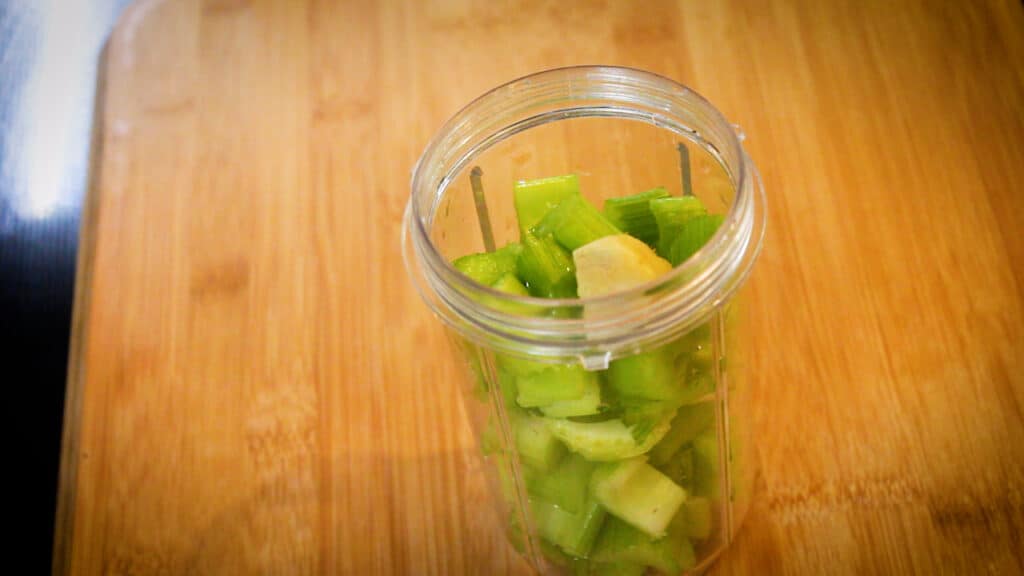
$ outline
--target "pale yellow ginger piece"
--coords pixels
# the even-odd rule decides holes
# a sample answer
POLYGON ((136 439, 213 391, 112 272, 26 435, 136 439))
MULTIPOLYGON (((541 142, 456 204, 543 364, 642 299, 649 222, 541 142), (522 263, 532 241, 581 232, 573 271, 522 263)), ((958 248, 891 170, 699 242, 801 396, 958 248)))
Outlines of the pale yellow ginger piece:
POLYGON ((578 248, 572 252, 576 270, 578 296, 582 298, 598 296, 621 291, 640 285, 656 278, 670 271, 672 267, 668 261, 658 256, 648 245, 627 234, 620 234, 601 238, 578 248))

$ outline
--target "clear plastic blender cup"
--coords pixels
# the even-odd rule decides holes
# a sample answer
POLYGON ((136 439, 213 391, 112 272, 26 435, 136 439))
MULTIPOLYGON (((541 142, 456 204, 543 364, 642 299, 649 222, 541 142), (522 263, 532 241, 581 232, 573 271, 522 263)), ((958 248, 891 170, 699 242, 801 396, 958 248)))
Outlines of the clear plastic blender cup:
POLYGON ((403 254, 415 287, 450 332, 453 349, 465 365, 464 405, 473 425, 510 543, 541 573, 636 574, 650 572, 677 574, 701 572, 730 544, 748 508, 757 466, 752 444, 742 287, 759 252, 765 228, 765 204, 759 176, 732 126, 704 98, 667 78, 632 69, 593 66, 550 70, 515 80, 476 99, 445 124, 426 148, 414 171, 403 229, 403 254), (721 225, 702 248, 666 274, 632 289, 597 297, 546 299, 510 294, 475 282, 452 266, 453 259, 472 253, 489 252, 521 239, 513 203, 513 184, 518 181, 575 173, 583 196, 600 209, 605 201, 661 186, 671 196, 696 195, 710 213, 722 215, 721 225), (575 390, 573 398, 558 396, 565 389, 575 390))

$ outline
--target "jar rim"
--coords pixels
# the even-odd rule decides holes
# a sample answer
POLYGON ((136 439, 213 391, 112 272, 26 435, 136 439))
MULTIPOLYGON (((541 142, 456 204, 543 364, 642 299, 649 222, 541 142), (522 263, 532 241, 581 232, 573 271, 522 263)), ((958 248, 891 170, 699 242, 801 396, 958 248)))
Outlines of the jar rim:
MULTIPOLYGON (((422 297, 443 320, 463 330, 529 346, 531 355, 537 353, 536 347, 555 347, 553 356, 579 348, 579 332, 588 336, 630 327, 629 319, 658 326, 652 317, 666 310, 665 293, 675 294, 675 320, 679 320, 679 306, 697 311, 703 308, 717 308, 745 279, 761 247, 765 222, 763 190, 756 168, 745 152, 733 127, 709 101, 689 88, 666 77, 637 69, 611 66, 573 66, 542 71, 517 78, 484 93, 455 113, 432 138, 412 171, 410 199, 403 219, 403 254, 407 269, 422 297), (579 298, 542 298, 509 294, 475 282, 446 260, 431 239, 428 228, 450 182, 474 158, 502 139, 533 127, 573 117, 595 116, 603 107, 595 105, 570 106, 584 100, 612 104, 619 118, 632 113, 636 118, 691 139, 700 132, 680 120, 690 113, 700 113, 724 141, 726 151, 707 141, 732 179, 734 196, 720 228, 695 254, 667 273, 633 288, 604 295, 579 298), (517 104, 527 110, 532 100, 547 95, 550 109, 542 113, 533 112, 513 122, 498 122, 495 129, 473 131, 474 121, 493 117, 517 104), (510 308, 518 306, 542 311, 578 307, 591 311, 583 318, 557 318, 509 313, 510 308), (460 152, 439 177, 428 169, 449 159, 444 155, 476 138, 480 141, 460 152), (428 194, 433 198, 427 215, 417 195, 428 194), (591 313, 605 309, 604 318, 591 313), (731 165, 721 156, 727 155, 734 159, 731 165), (647 297, 661 293, 656 302, 647 297)), ((614 340, 621 347, 639 339, 619 334, 614 340)), ((590 341, 599 348, 609 348, 612 342, 590 341)))

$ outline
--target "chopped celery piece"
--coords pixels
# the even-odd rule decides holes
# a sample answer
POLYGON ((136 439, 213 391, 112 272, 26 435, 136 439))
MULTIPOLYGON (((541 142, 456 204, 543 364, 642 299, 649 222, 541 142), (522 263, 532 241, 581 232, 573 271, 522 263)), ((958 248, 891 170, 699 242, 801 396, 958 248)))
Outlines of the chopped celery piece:
POLYGON ((678 346, 680 351, 692 354, 697 351, 710 348, 711 342, 711 322, 706 322, 699 325, 678 340, 678 346))
POLYGON ((516 402, 523 407, 535 407, 548 405, 558 402, 582 399, 588 388, 597 385, 597 374, 586 370, 580 365, 552 365, 543 370, 518 376, 516 383, 518 393, 516 402))
POLYGON ((577 417, 597 414, 602 410, 601 390, 597 376, 585 381, 583 395, 576 399, 558 401, 538 407, 545 416, 556 418, 577 417))
POLYGON ((490 253, 478 253, 466 255, 456 259, 453 263, 454 267, 480 284, 491 285, 498 281, 503 275, 516 273, 519 254, 523 247, 518 243, 513 242, 500 249, 490 253))
POLYGON ((687 404, 706 400, 709 395, 714 392, 715 386, 714 378, 709 369, 697 367, 687 367, 684 371, 685 375, 682 389, 681 402, 687 404))
POLYGON ((709 372, 713 361, 713 352, 711 340, 711 330, 710 323, 706 323, 699 326, 678 341, 675 347, 689 362, 691 370, 701 369, 709 372))
POLYGON ((528 296, 529 294, 527 289, 518 279, 513 273, 506 273, 493 283, 492 287, 499 291, 522 296, 528 296))
POLYGON ((651 432, 674 413, 678 405, 673 401, 649 401, 645 400, 635 401, 624 401, 620 400, 617 405, 621 411, 621 419, 625 425, 629 427, 635 441, 639 444, 644 443, 651 432))
POLYGON ((543 539, 539 539, 539 546, 542 553, 549 561, 555 565, 568 570, 568 573, 574 576, 591 576, 590 561, 584 558, 579 558, 566 553, 557 546, 543 539))
POLYGON ((517 552, 524 555, 526 548, 526 535, 519 512, 520 508, 516 504, 506 501, 506 512, 508 520, 506 531, 507 538, 517 552))
POLYGON ((647 567, 643 564, 639 564, 630 562, 592 562, 590 563, 589 576, 644 576, 647 567))
POLYGON ((663 348, 613 361, 606 373, 609 393, 613 401, 622 411, 622 421, 630 427, 637 442, 643 442, 650 430, 678 408, 682 392, 677 374, 674 355, 671 350, 663 348))
POLYGON ((514 406, 518 395, 516 383, 516 376, 508 371, 499 368, 498 375, 498 382, 506 407, 514 406))
POLYGON ((687 571, 697 565, 697 560, 696 555, 693 550, 693 542, 691 542, 685 538, 680 538, 676 540, 677 549, 679 553, 679 567, 687 571))
POLYGON ((571 513, 552 503, 539 499, 530 499, 531 508, 538 532, 543 539, 558 546, 565 552, 575 557, 586 558, 589 554, 605 520, 606 512, 594 499, 588 497, 579 513, 571 513))
POLYGON ((548 561, 562 568, 568 568, 572 567, 575 558, 562 551, 559 547, 543 539, 539 539, 539 548, 548 561))
POLYGON ((571 251, 600 238, 621 233, 601 212, 580 195, 572 195, 563 200, 543 217, 533 230, 536 235, 541 236, 552 235, 562 246, 571 251))
POLYGON ((692 568, 696 565, 696 557, 692 542, 688 539, 682 538, 674 538, 673 543, 677 551, 677 557, 682 570, 688 570, 692 568))
POLYGON ((713 361, 713 352, 710 345, 710 341, 691 352, 688 358, 690 362, 691 369, 710 371, 713 361))
POLYGON ((701 433, 713 428, 715 419, 714 405, 711 401, 680 407, 672 421, 670 429, 658 444, 653 447, 650 453, 650 461, 654 466, 664 466, 682 446, 692 441, 701 433))
POLYGON ((506 354, 496 354, 496 362, 498 369, 515 376, 540 372, 556 365, 553 364, 506 354))
POLYGON ((592 394, 596 385, 599 391, 596 373, 588 372, 578 365, 555 364, 503 354, 496 354, 495 359, 506 403, 516 402, 525 407, 539 407, 556 411, 581 411, 584 404, 594 401, 588 399, 588 395, 592 394), (520 397, 520 387, 524 389, 520 397))
POLYGON ((687 539, 672 535, 657 539, 653 539, 645 533, 612 516, 606 521, 598 540, 593 549, 592 556, 594 562, 623 562, 633 565, 650 566, 661 572, 674 576, 693 566, 695 558, 692 547, 687 539))
POLYGON ((572 256, 576 269, 577 288, 580 297, 598 296, 630 289, 655 279, 670 271, 672 267, 668 261, 658 256, 649 246, 627 234, 619 234, 601 238, 574 250, 572 256))
POLYGON ((555 467, 566 453, 566 449, 550 431, 545 424, 544 419, 526 414, 514 414, 513 422, 516 446, 522 461, 527 465, 539 471, 548 471, 555 467))
POLYGON ((680 397, 680 384, 675 368, 675 359, 668 349, 659 349, 622 358, 611 362, 607 371, 607 381, 610 388, 617 396, 624 398, 650 400, 672 400, 680 397))
POLYGON ((526 231, 533 227, 543 218, 545 214, 567 197, 580 194, 578 176, 574 174, 552 177, 525 181, 521 180, 514 184, 514 204, 519 223, 520 231, 526 231))
POLYGON ((637 443, 629 427, 619 419, 613 419, 595 422, 579 422, 562 419, 547 419, 548 426, 552 433, 574 452, 589 460, 606 462, 637 456, 646 452, 661 439, 668 430, 672 414, 668 414, 661 422, 654 427, 643 442, 637 443))
POLYGON ((689 219, 683 226, 670 246, 667 257, 674 267, 681 264, 705 245, 718 229, 724 218, 720 215, 711 215, 705 214, 689 219))
POLYGON ((582 511, 587 497, 590 478, 595 465, 578 455, 572 454, 563 459, 554 469, 547 473, 541 474, 533 474, 526 482, 527 488, 531 496, 550 502, 571 513, 578 513, 582 511))
POLYGON ((674 347, 679 353, 677 364, 683 380, 683 403, 689 403, 703 399, 715 391, 715 375, 713 371, 714 351, 712 346, 711 329, 710 323, 706 323, 697 327, 677 342, 674 347))
POLYGON ((595 498, 613 515, 654 538, 660 538, 686 498, 686 492, 665 475, 648 464, 645 457, 638 457, 599 467, 592 475, 591 491, 595 498))
MULTIPOLYGON (((537 306, 518 302, 514 302, 499 298, 488 296, 480 297, 481 302, 489 306, 507 313, 518 315, 534 316, 542 313, 541 308, 537 306)), ((498 291, 518 296, 530 296, 529 292, 526 287, 522 284, 514 274, 505 274, 490 286, 498 291)))
POLYGON ((694 461, 692 448, 687 445, 676 452, 665 463, 655 466, 673 481, 689 493, 693 491, 694 479, 694 461))
POLYGON ((523 249, 519 256, 517 267, 518 276, 523 280, 532 295, 540 297, 557 298, 570 298, 576 296, 576 271, 572 256, 550 236, 539 237, 527 231, 523 236, 523 249))
POLYGON ((664 188, 660 187, 633 195, 617 198, 606 199, 604 203, 604 212, 610 222, 624 232, 644 242, 653 248, 657 246, 658 234, 657 224, 650 208, 650 201, 662 198, 668 198, 669 194, 664 188))
POLYGON ((497 453, 492 456, 497 473, 499 486, 503 500, 507 521, 506 527, 507 537, 517 551, 524 554, 526 541, 520 513, 521 509, 516 488, 515 477, 512 467, 512 462, 507 453, 497 453))
POLYGON ((694 494, 714 498, 719 497, 719 455, 717 438, 713 432, 704 432, 693 441, 694 473, 694 494))
POLYGON ((568 566, 573 576, 590 576, 591 572, 591 565, 589 560, 585 558, 581 558, 573 556, 570 556, 571 560, 568 566))
POLYGON ((688 537, 695 540, 701 540, 705 539, 710 535, 712 526, 713 518, 712 505, 710 499, 703 497, 694 497, 687 500, 677 516, 685 525, 682 532, 688 537))
POLYGON ((657 253, 663 257, 668 258, 672 244, 682 229, 686 222, 695 217, 706 213, 706 209, 698 198, 690 196, 674 197, 652 200, 649 205, 656 222, 659 236, 657 248, 657 253))

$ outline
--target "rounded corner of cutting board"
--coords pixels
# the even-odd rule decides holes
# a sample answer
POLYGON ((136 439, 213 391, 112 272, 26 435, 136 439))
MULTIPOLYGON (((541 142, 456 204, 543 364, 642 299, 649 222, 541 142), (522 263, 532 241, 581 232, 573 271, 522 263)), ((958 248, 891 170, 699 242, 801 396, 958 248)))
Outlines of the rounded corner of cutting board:
POLYGON ((107 39, 106 46, 108 53, 112 46, 131 42, 135 36, 134 31, 140 25, 149 17, 153 15, 158 7, 165 4, 175 4, 184 5, 193 4, 195 0, 134 0, 121 11, 107 39))

